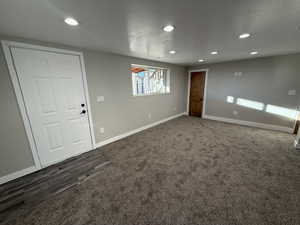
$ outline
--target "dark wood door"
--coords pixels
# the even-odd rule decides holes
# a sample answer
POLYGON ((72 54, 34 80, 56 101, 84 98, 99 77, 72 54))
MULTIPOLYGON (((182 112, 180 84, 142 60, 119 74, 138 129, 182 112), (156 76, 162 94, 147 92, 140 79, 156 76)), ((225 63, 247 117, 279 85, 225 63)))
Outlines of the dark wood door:
POLYGON ((300 114, 298 114, 298 115, 295 126, 294 130, 294 134, 296 134, 297 135, 299 130, 300 124, 300 114))
POLYGON ((204 95, 205 79, 206 73, 204 72, 192 72, 191 74, 190 93, 189 111, 189 115, 192 116, 196 116, 200 117, 202 116, 203 104, 204 95))

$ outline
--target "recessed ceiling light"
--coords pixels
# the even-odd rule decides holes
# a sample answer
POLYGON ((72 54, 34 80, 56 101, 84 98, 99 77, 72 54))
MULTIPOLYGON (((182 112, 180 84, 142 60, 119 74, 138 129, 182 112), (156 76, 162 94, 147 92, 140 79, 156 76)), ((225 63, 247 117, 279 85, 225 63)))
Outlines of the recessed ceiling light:
POLYGON ((256 51, 254 51, 249 54, 253 55, 257 55, 259 53, 256 51))
POLYGON ((170 54, 176 54, 176 51, 174 50, 169 51, 170 54))
POLYGON ((240 35, 239 36, 240 39, 244 39, 250 37, 250 34, 248 33, 244 33, 240 35))
POLYGON ((79 22, 73 18, 69 17, 65 19, 64 22, 69 25, 72 26, 78 26, 79 24, 79 22))
POLYGON ((166 25, 168 26, 164 26, 163 29, 164 31, 168 32, 172 32, 175 28, 175 27, 171 25, 166 25))
POLYGON ((218 51, 215 51, 211 52, 211 55, 217 55, 218 53, 218 51))
POLYGON ((198 62, 204 62, 206 60, 202 59, 199 59, 198 62))

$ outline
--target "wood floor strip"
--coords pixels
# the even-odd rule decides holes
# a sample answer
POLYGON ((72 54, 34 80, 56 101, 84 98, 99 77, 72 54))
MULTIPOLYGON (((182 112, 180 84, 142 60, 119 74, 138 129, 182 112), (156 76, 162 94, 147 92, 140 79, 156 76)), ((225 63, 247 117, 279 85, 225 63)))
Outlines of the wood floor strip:
POLYGON ((36 172, 7 183, 0 186, 0 215, 8 211, 24 204, 36 204, 47 199, 52 196, 59 194, 96 176, 103 170, 103 167, 108 166, 111 162, 107 160, 100 150, 96 150, 89 152, 64 161, 36 172))

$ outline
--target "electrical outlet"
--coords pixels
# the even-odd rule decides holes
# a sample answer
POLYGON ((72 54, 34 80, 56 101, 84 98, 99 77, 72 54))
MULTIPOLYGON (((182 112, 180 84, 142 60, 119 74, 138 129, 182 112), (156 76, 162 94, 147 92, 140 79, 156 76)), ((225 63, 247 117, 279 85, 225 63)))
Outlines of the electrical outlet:
POLYGON ((100 132, 102 135, 105 131, 103 127, 100 128, 100 132))
POLYGON ((150 119, 152 118, 152 114, 150 112, 148 115, 149 120, 150 119))
POLYGON ((233 115, 238 115, 238 111, 234 110, 233 113, 233 115))
POLYGON ((177 109, 177 107, 174 107, 173 110, 176 111, 177 109))

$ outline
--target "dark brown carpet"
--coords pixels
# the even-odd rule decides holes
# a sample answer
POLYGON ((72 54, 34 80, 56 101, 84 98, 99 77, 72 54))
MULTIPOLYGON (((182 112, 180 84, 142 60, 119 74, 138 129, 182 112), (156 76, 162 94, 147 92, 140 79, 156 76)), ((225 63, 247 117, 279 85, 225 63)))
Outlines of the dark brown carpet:
POLYGON ((111 163, 92 179, 56 195, 49 199, 33 207, 22 206, 12 212, 1 224, 36 225, 83 225, 108 224, 125 225, 203 224, 207 225, 212 224, 224 225, 235 224, 248 225, 275 224, 296 225, 300 224, 300 152, 293 149, 293 136, 288 134, 247 127, 233 125, 190 117, 181 117, 106 146, 100 150, 111 163))

